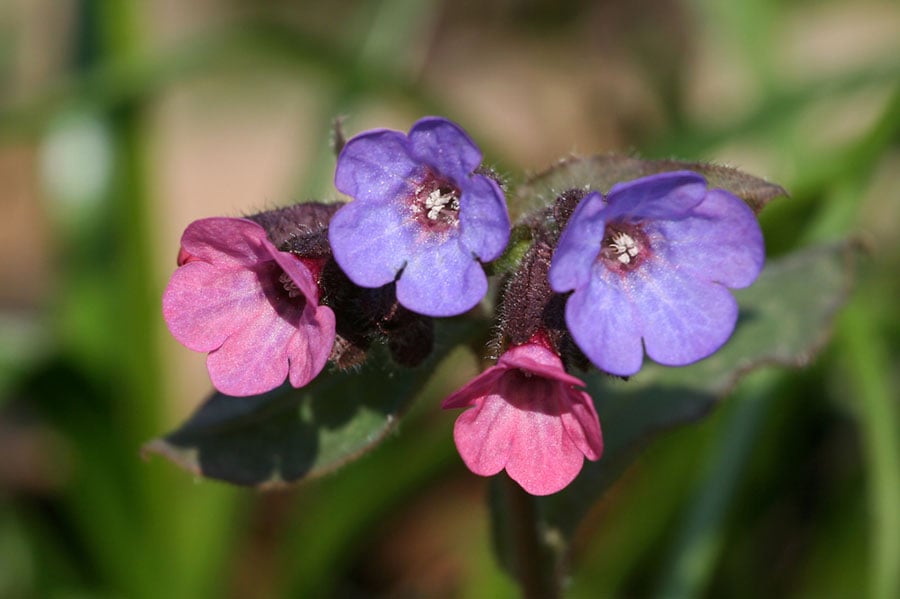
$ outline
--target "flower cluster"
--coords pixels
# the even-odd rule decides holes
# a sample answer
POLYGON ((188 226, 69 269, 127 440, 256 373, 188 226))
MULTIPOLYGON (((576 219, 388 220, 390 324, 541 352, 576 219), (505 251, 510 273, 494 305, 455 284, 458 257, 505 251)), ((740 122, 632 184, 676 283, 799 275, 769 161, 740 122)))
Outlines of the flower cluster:
MULTIPOLYGON (((390 130, 367 131, 349 140, 338 155, 334 186, 351 200, 336 204, 307 203, 243 218, 209 218, 192 223, 184 233, 176 269, 163 296, 163 315, 173 336, 190 349, 208 353, 207 365, 213 385, 227 395, 259 395, 286 382, 300 388, 318 376, 328 362, 342 370, 364 363, 373 344, 385 343, 398 366, 415 367, 430 353, 434 342, 433 318, 462 315, 481 303, 489 288, 484 265, 500 258, 509 245, 511 227, 503 187, 494 173, 482 166, 482 152, 459 126, 445 119, 430 116, 415 123, 408 134, 390 130)), ((519 222, 528 246, 501 270, 493 344, 498 360, 442 403, 445 409, 464 409, 455 423, 454 438, 463 461, 473 473, 489 477, 503 470, 531 494, 546 495, 565 488, 581 470, 584 459, 599 460, 604 449, 599 417, 583 382, 569 371, 592 367, 623 378, 639 372, 645 355, 664 366, 686 365, 710 355, 725 343, 737 324, 738 308, 730 290, 751 284, 764 266, 763 240, 754 214, 741 199, 722 189, 711 189, 701 174, 676 170, 617 184, 606 192, 576 188, 561 191, 555 201, 519 222)))

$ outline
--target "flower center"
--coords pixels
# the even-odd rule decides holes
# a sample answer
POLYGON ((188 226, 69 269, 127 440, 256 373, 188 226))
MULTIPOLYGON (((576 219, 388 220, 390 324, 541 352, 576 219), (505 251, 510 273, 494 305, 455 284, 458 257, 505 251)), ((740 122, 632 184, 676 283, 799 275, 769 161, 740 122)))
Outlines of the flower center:
POLYGON ((282 286, 285 292, 287 292, 289 298, 294 298, 304 296, 302 292, 293 280, 287 273, 282 271, 278 279, 279 282, 282 286))
POLYGON ((616 232, 612 237, 609 246, 613 253, 617 255, 618 261, 624 264, 629 264, 633 258, 637 256, 639 252, 637 245, 633 238, 626 233, 622 232, 616 232))
POLYGON ((410 205, 413 216, 417 223, 430 231, 443 232, 457 225, 459 221, 460 197, 460 191, 451 183, 438 177, 429 170, 416 188, 414 196, 411 198, 410 205))
POLYGON ((629 272, 641 264, 648 255, 650 248, 647 236, 642 230, 639 224, 621 223, 607 223, 601 250, 598 257, 608 268, 617 272, 629 272))
POLYGON ((455 190, 446 188, 436 188, 425 199, 424 206, 427 211, 427 218, 433 221, 438 220, 444 210, 458 212, 459 208, 459 199, 455 190))
POLYGON ((295 322, 298 315, 304 308, 306 304, 306 298, 300 289, 289 276, 273 259, 260 265, 257 274, 263 295, 279 316, 291 322, 295 322))

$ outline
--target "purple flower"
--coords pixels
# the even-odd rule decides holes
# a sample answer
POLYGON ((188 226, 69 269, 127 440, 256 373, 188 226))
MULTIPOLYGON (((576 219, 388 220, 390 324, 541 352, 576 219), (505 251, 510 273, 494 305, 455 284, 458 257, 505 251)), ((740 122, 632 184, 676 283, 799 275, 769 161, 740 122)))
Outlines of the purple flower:
POLYGON ((183 234, 178 261, 179 267, 172 276, 163 296, 163 314, 169 329, 176 339, 190 349, 208 353, 207 366, 213 385, 222 393, 237 396, 257 395, 279 386, 288 378, 294 387, 303 387, 322 370, 329 356, 335 337, 335 318, 330 308, 318 305, 317 269, 319 264, 276 249, 261 226, 251 221, 237 218, 208 218, 191 223, 183 234))
POLYGON ((338 159, 335 177, 336 188, 353 199, 336 213, 329 224, 329 239, 336 261, 353 282, 364 287, 380 287, 397 279, 396 292, 398 301, 409 310, 430 316, 448 316, 460 314, 474 307, 486 294, 487 279, 479 261, 490 261, 502 254, 508 240, 510 226, 503 193, 492 178, 472 173, 482 161, 481 152, 459 126, 443 118, 427 117, 415 123, 408 136, 394 130, 372 130, 354 137, 345 145, 338 159))
POLYGON ((503 469, 528 492, 534 495, 545 495, 557 492, 569 484, 581 470, 584 458, 597 461, 603 452, 603 443, 599 420, 590 396, 574 386, 585 386, 582 381, 566 373, 561 358, 541 343, 530 342, 510 348, 497 362, 443 402, 442 408, 470 408, 460 415, 454 426, 454 439, 461 457, 472 472, 484 476, 495 475, 503 469))
POLYGON ((561 293, 574 290, 566 305, 565 318, 570 333, 583 352, 601 370, 625 377, 640 370, 644 354, 664 365, 684 365, 706 357, 721 347, 734 331, 739 309, 729 289, 746 287, 756 279, 764 263, 763 238, 755 216, 746 204, 726 190, 708 189, 705 179, 697 173, 682 171, 655 175, 615 185, 605 200, 598 192, 591 193, 579 203, 560 239, 548 273, 552 290, 561 293))

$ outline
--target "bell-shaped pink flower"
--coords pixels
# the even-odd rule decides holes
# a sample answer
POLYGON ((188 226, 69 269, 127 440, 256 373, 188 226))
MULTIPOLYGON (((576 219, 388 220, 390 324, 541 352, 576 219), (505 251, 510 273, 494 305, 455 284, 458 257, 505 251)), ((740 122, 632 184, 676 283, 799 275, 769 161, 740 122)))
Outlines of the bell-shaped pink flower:
POLYGON ((497 362, 443 402, 442 408, 470 408, 459 416, 454 426, 454 439, 461 457, 472 472, 484 476, 491 476, 503 470, 529 493, 535 495, 548 495, 564 489, 582 469, 584 456, 593 461, 599 459, 604 449, 599 420, 590 396, 574 387, 585 385, 582 381, 566 373, 558 355, 540 343, 529 342, 509 349, 497 362))
POLYGON ((250 220, 237 218, 208 218, 191 223, 184 232, 178 259, 179 267, 172 276, 163 296, 163 314, 169 329, 176 339, 190 349, 208 353, 207 366, 212 383, 222 393, 237 396, 257 395, 278 387, 288 378, 294 387, 303 387, 319 374, 328 359, 335 337, 335 317, 330 308, 318 305, 319 295, 313 263, 277 249, 269 240, 264 229, 250 220))

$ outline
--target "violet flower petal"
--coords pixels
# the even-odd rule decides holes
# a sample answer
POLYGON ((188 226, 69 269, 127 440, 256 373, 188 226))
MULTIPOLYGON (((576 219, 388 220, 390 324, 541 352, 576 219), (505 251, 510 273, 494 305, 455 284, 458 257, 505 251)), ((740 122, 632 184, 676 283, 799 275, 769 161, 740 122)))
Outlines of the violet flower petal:
POLYGON ((576 209, 560 239, 549 273, 550 286, 559 293, 575 290, 566 303, 566 322, 575 342, 596 366, 615 375, 629 376, 639 371, 643 356, 642 342, 648 356, 665 365, 684 365, 706 357, 720 347, 732 334, 738 315, 737 305, 728 288, 748 286, 759 274, 765 257, 761 232, 752 212, 740 199, 722 190, 708 190, 705 179, 698 174, 684 171, 656 175, 617 185, 610 190, 605 207, 597 194, 588 195, 576 209), (637 239, 644 249, 616 261, 599 257, 605 243, 609 243, 604 226, 619 236, 622 227, 637 239))
POLYGON ((665 220, 682 218, 694 207, 702 202, 707 192, 706 180, 699 174, 688 171, 674 171, 646 177, 614 185, 607 195, 607 210, 604 215, 608 223, 621 218, 632 221, 639 219, 654 220, 665 220))
POLYGON ((338 157, 334 181, 337 189, 343 193, 356 199, 379 204, 391 202, 395 198, 414 193, 414 183, 412 177, 420 168, 419 161, 413 159, 410 155, 406 136, 396 131, 382 129, 365 132, 355 137, 345 145, 338 157))
POLYGON ((503 193, 495 181, 485 176, 475 175, 465 185, 460 200, 460 218, 461 244, 473 254, 485 262, 498 258, 506 248, 510 227, 510 223, 503 193))
POLYGON ((425 117, 415 123, 409 133, 409 138, 411 153, 417 160, 427 164, 443 175, 450 178, 459 186, 482 162, 482 153, 461 127, 446 119, 438 117, 425 117))
POLYGON ((609 373, 621 376, 630 376, 639 371, 643 361, 643 348, 641 342, 641 317, 633 305, 632 292, 628 287, 615 280, 617 275, 607 272, 603 279, 594 279, 585 287, 577 289, 569 298, 566 305, 565 315, 568 328, 577 345, 597 367, 609 373))
POLYGON ((462 314, 475 306, 485 296, 487 289, 487 278, 481 265, 465 252, 460 250, 458 243, 451 242, 431 245, 423 245, 412 255, 396 285, 397 300, 404 306, 413 311, 427 316, 440 317, 462 314))
POLYGON ((755 216, 752 211, 742 200, 723 190, 710 190, 704 201, 694 209, 689 217, 679 221, 656 221, 648 229, 648 233, 657 232, 664 242, 660 244, 661 252, 671 267, 691 272, 701 280, 720 282, 730 288, 743 288, 751 284, 761 272, 765 258, 763 237, 755 216))
POLYGON ((353 200, 341 207, 331 219, 328 234, 334 257, 342 269, 355 284, 365 287, 379 287, 393 281, 411 253, 412 233, 406 230, 401 214, 391 206, 379 205, 353 200))
POLYGON ((473 173, 481 161, 481 152, 459 126, 443 118, 427 117, 414 124, 407 137, 399 132, 381 130, 362 134, 348 141, 339 157, 335 185, 354 199, 338 210, 329 226, 329 240, 337 263, 353 282, 364 287, 380 287, 397 279, 397 300, 408 309, 430 316, 450 316, 462 313, 475 305, 487 291, 487 280, 477 259, 491 260, 499 256, 505 248, 509 235, 509 220, 502 192, 495 182, 473 173))
POLYGON ((634 304, 634 311, 642 315, 643 324, 641 331, 648 356, 661 364, 674 366, 690 364, 711 354, 724 344, 733 332, 738 316, 738 305, 729 290, 720 284, 702 281, 658 261, 650 261, 641 277, 635 278, 630 295, 634 304))
POLYGON ((594 192, 584 197, 578 205, 569 220, 568 224, 562 233, 559 242, 552 259, 548 277, 552 290, 561 293, 587 285, 591 278, 592 266, 600 251, 606 224, 604 208, 605 204, 600 193, 594 192))

